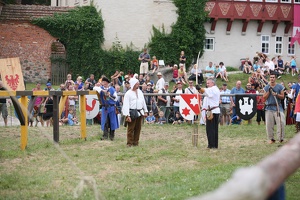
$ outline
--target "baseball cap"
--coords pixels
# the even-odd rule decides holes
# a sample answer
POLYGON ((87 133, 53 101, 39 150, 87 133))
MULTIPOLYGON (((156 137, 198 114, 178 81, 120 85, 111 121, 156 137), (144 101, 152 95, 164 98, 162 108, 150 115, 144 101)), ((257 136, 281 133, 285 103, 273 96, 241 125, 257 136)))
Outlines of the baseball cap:
POLYGON ((162 76, 162 74, 163 73, 159 72, 158 71, 157 76, 162 76))
POLYGON ((151 82, 148 82, 147 85, 152 85, 151 82))
POLYGON ((46 86, 51 86, 51 83, 47 83, 46 86))
POLYGON ((166 86, 169 86, 169 83, 167 82, 166 81, 164 85, 166 86))
POLYGON ((223 86, 227 86, 227 84, 225 83, 223 83, 223 86))
POLYGON ((177 81, 176 85, 177 84, 182 84, 182 82, 181 81, 177 81))

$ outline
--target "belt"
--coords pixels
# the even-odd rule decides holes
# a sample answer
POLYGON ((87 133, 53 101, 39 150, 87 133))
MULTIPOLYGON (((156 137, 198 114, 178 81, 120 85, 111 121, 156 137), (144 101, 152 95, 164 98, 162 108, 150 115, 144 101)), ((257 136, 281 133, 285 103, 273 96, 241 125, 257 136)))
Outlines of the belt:
POLYGON ((115 107, 115 105, 101 105, 101 106, 106 108, 111 107, 115 107))
POLYGON ((269 105, 265 105, 268 106, 277 106, 277 104, 267 104, 269 105))
POLYGON ((223 102, 221 103, 224 104, 230 104, 230 101, 229 103, 223 102))

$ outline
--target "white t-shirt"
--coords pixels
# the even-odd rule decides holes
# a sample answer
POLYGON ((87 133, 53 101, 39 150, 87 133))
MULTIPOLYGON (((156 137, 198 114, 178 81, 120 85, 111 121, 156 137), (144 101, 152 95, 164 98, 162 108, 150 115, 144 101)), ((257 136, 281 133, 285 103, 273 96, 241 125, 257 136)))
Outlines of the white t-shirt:
POLYGON ((164 78, 161 78, 157 81, 155 89, 159 91, 160 90, 164 88, 165 81, 164 78))
MULTIPOLYGON (((183 90, 181 89, 182 90, 177 89, 176 94, 183 94, 183 90)), ((179 107, 179 100, 178 102, 174 101, 173 106, 179 107)), ((180 98, 180 95, 176 95, 175 98, 177 100, 181 99, 180 98)))

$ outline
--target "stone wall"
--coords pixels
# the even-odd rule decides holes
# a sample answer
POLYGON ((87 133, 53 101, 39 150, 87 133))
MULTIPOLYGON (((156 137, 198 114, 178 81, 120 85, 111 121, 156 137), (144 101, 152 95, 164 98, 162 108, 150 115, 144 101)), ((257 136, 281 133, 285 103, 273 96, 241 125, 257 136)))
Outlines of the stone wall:
POLYGON ((51 63, 50 59, 51 51, 51 45, 56 39, 43 29, 30 23, 30 19, 34 17, 39 17, 51 15, 55 12, 63 12, 68 9, 55 8, 47 6, 10 5, 5 5, 2 9, 0 16, 0 58, 19 57, 21 63, 24 79, 27 82, 46 82, 47 79, 51 77, 51 63))

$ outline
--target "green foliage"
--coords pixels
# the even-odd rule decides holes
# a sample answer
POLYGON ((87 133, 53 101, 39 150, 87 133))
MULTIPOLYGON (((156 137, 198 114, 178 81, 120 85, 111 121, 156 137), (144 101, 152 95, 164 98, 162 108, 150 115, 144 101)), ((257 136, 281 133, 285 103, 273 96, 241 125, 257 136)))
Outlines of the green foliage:
POLYGON ((104 23, 101 14, 97 12, 95 6, 85 6, 83 7, 79 7, 69 11, 67 14, 55 14, 52 18, 51 16, 43 18, 35 19, 31 22, 45 29, 53 36, 58 38, 65 46, 67 50, 67 58, 66 62, 68 63, 73 74, 79 74, 87 78, 90 73, 94 73, 97 78, 104 74, 108 76, 114 73, 115 69, 119 69, 125 71, 136 68, 138 65, 138 52, 133 51, 131 47, 123 48, 117 37, 112 47, 108 52, 100 48, 104 41, 104 33, 103 35, 104 23))
POLYGON ((207 12, 200 12, 204 10, 206 0, 174 0, 173 2, 178 9, 177 11, 178 17, 177 21, 172 27, 171 33, 166 33, 163 26, 160 30, 154 27, 153 28, 153 35, 149 44, 151 50, 151 54, 156 56, 161 59, 165 60, 166 63, 178 63, 180 51, 184 51, 187 58, 187 65, 189 66, 191 62, 196 61, 199 50, 203 55, 203 50, 205 35, 206 32, 204 27, 204 23, 207 19, 207 12))
POLYGON ((237 68, 229 66, 226 66, 226 71, 229 71, 227 72, 232 71, 239 71, 237 68))
POLYGON ((88 73, 94 73, 99 72, 99 67, 101 72, 102 61, 101 56, 102 55, 100 47, 104 40, 103 27, 104 29, 104 22, 102 18, 100 13, 98 13, 95 7, 91 6, 85 6, 83 7, 79 7, 72 10, 65 14, 55 14, 52 18, 51 16, 47 17, 34 19, 32 23, 37 25, 43 28, 48 31, 51 35, 58 38, 65 46, 67 50, 67 61, 69 64, 71 69, 74 74, 80 74, 87 77, 88 73))

